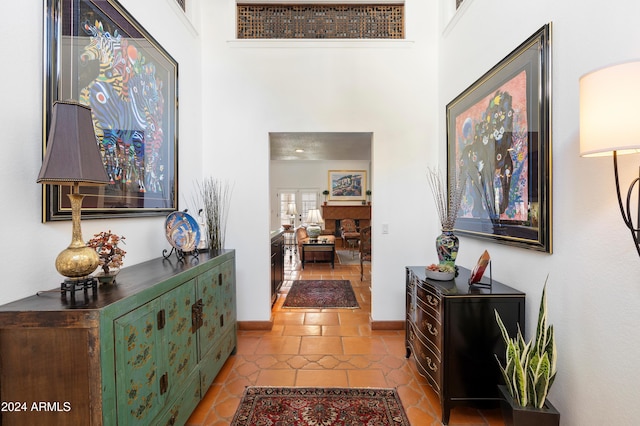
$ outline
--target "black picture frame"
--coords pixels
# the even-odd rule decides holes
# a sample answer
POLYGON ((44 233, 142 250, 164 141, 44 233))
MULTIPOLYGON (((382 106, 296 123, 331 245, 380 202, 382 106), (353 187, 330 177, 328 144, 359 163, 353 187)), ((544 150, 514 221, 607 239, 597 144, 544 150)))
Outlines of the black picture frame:
MULTIPOLYGON (((58 100, 74 100, 91 107, 97 139, 111 183, 104 187, 83 187, 83 218, 104 218, 150 216, 163 216, 177 210, 178 190, 177 174, 178 140, 178 63, 116 0, 45 0, 44 42, 43 157, 45 152, 53 103, 58 100)), ((71 219, 71 208, 68 200, 69 186, 43 185, 43 222, 71 219)))
POLYGON ((449 186, 457 179, 465 180, 465 187, 462 202, 454 230, 457 234, 492 240, 499 243, 552 253, 551 123, 550 110, 551 84, 551 23, 541 28, 446 106, 447 133, 447 175, 449 186))

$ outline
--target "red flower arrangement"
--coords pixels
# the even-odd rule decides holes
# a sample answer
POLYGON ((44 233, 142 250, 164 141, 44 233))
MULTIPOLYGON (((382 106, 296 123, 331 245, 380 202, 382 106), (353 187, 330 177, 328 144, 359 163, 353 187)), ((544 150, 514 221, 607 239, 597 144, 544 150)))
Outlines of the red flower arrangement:
POLYGON ((109 273, 111 269, 116 269, 122 266, 124 257, 127 253, 117 245, 120 243, 124 244, 125 237, 114 234, 110 230, 94 234, 94 237, 87 242, 87 246, 95 249, 101 259, 99 264, 105 274, 109 273))

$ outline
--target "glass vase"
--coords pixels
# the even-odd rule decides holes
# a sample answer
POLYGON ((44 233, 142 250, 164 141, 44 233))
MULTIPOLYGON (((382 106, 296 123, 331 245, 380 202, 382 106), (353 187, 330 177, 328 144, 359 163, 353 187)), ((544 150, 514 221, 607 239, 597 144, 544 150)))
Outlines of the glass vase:
POLYGON ((436 248, 439 261, 440 264, 448 264, 454 267, 459 248, 459 241, 452 230, 445 230, 436 238, 436 248))

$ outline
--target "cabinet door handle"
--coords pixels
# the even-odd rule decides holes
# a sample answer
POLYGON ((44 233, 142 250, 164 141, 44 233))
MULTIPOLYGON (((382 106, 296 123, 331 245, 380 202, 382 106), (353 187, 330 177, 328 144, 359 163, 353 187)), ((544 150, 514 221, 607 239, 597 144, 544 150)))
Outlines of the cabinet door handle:
POLYGON ((161 376, 160 381, 160 395, 162 395, 167 392, 168 386, 168 373, 166 372, 161 376))
POLYGON ((165 315, 165 311, 166 310, 162 309, 157 313, 157 326, 158 330, 162 330, 165 326, 166 322, 165 315))
POLYGON ((200 299, 192 305, 192 333, 195 333, 198 329, 202 327, 203 323, 203 303, 202 299, 200 299))
POLYGON ((221 273, 219 273, 218 278, 218 285, 221 286, 223 285, 223 274, 221 273))

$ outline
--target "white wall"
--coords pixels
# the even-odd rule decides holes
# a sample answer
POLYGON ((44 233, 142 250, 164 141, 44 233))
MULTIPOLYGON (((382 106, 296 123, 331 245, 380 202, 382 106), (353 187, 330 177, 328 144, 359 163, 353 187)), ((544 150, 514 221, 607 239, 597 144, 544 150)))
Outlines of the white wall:
MULTIPOLYGON (((270 230, 277 230, 280 226, 278 190, 295 189, 316 189, 318 193, 318 206, 324 202, 323 190, 329 189, 328 170, 366 170, 367 181, 365 186, 368 191, 372 189, 370 184, 371 174, 369 168, 370 161, 343 160, 329 161, 322 161, 318 160, 308 161, 275 160, 270 162, 270 215, 271 219, 270 230)), ((343 202, 329 201, 328 205, 353 205, 355 202, 343 202)), ((301 223, 297 220, 296 226, 301 223)))
MULTIPOLYGON (((3 100, 0 104, 0 144, 2 148, 0 174, 0 195, 3 205, 0 214, 3 241, 0 245, 0 263, 3 273, 0 292, 0 304, 59 286, 63 278, 55 270, 55 258, 71 241, 71 222, 41 223, 41 185, 35 182, 42 162, 41 154, 43 63, 43 1, 29 1, 19 4, 0 1, 0 15, 8 17, 0 27, 0 51, 4 59, 0 72, 0 84, 3 100)), ((184 206, 184 200, 190 200, 188 183, 202 176, 200 157, 202 136, 200 94, 201 69, 200 43, 197 31, 186 19, 174 0, 123 0, 122 4, 179 63, 180 87, 179 182, 181 186, 180 206, 184 206)), ((164 217, 83 221, 83 236, 86 241, 96 232, 109 229, 127 237, 125 266, 161 256, 163 248, 170 248, 164 235, 164 217)))
MULTIPOLYGON (((550 320, 554 324, 559 352, 558 376, 549 397, 560 411, 563 425, 635 425, 640 415, 638 383, 640 376, 637 360, 640 347, 637 325, 640 321, 639 259, 628 232, 621 219, 615 195, 611 158, 590 159, 579 157, 579 77, 592 70, 613 63, 640 58, 640 32, 636 23, 640 13, 640 3, 634 0, 622 0, 608 4, 605 9, 600 1, 562 2, 550 0, 510 2, 495 0, 465 0, 465 5, 442 35, 440 50, 440 93, 438 110, 445 111, 445 105, 548 21, 553 23, 552 36, 553 229, 554 253, 550 255, 465 238, 461 239, 460 265, 472 265, 483 250, 488 249, 492 257, 494 278, 527 292, 527 336, 532 336, 542 287, 548 274, 548 299, 550 320)), ((637 170, 640 156, 622 157, 623 182, 630 182, 637 170)), ((444 120, 440 121, 440 140, 445 138, 444 120)))

